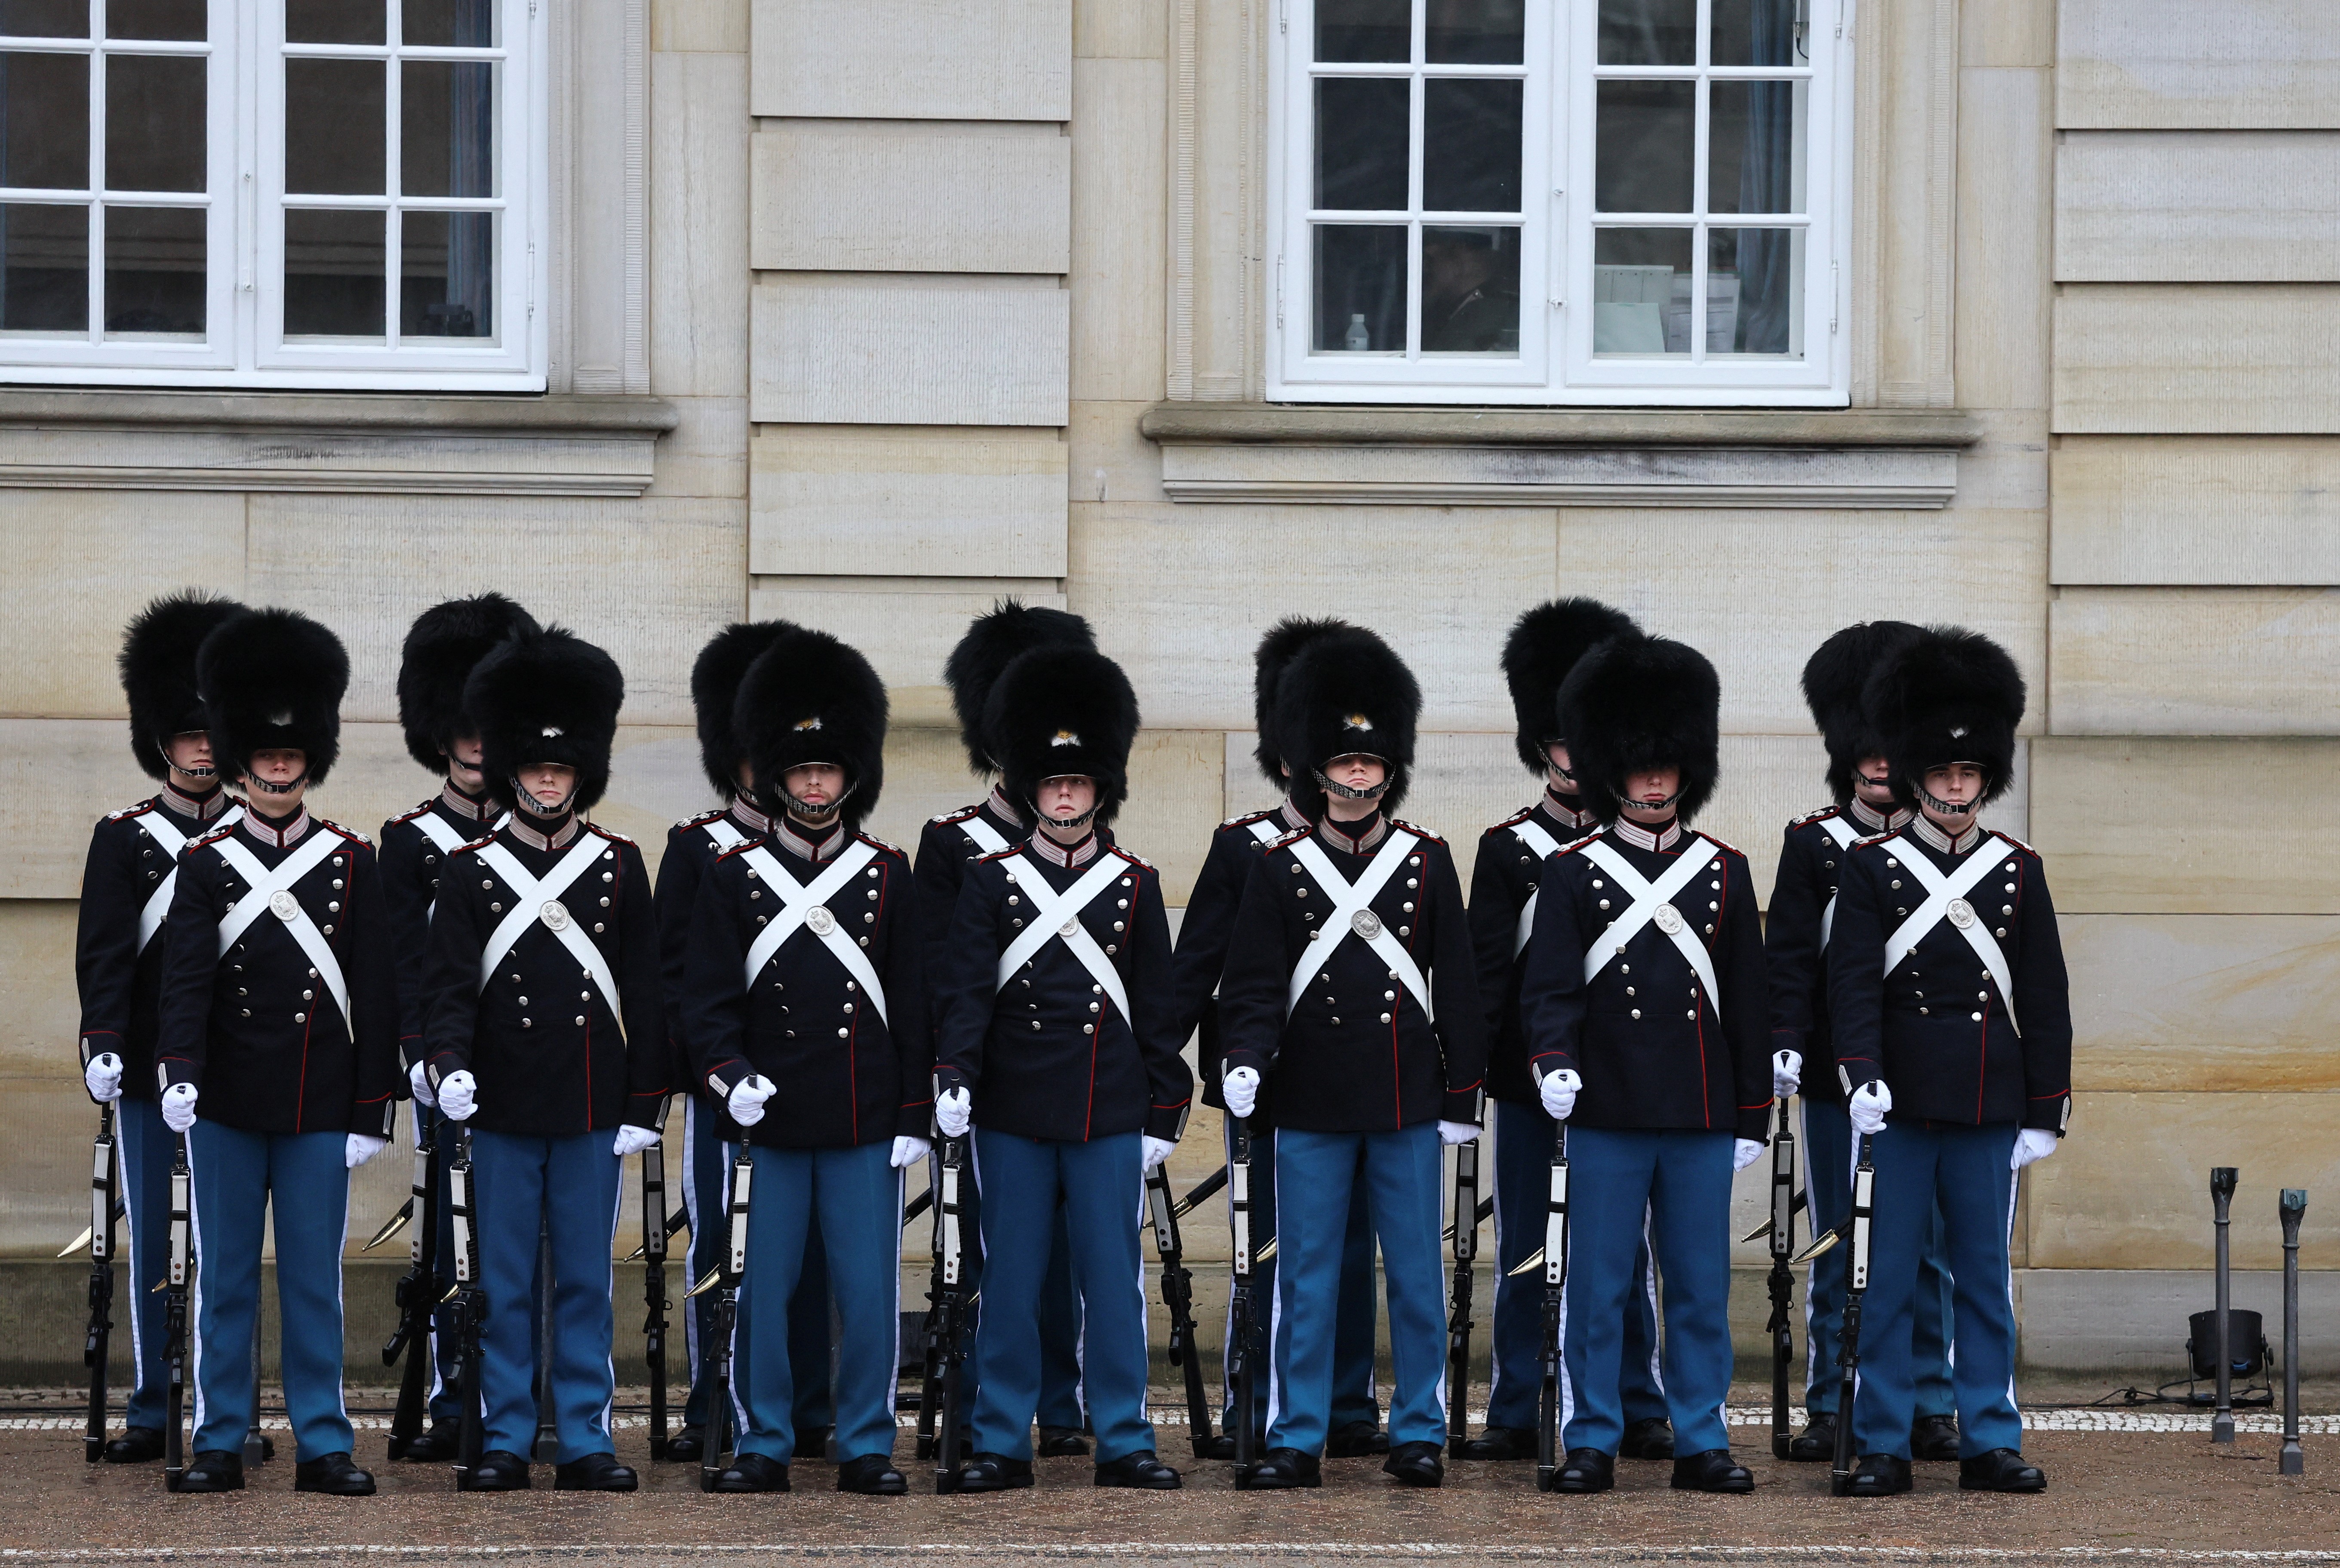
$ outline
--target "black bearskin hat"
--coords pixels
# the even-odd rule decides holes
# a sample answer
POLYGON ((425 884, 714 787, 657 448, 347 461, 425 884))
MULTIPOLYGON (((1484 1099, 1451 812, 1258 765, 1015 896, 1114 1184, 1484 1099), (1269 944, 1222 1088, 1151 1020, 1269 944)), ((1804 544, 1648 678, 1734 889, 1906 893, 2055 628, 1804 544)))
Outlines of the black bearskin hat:
POLYGON ((571 805, 576 810, 589 810, 605 794, 624 681, 617 664, 606 652, 557 626, 521 631, 498 646, 474 667, 464 691, 464 707, 477 724, 482 745, 482 771, 489 794, 505 809, 517 809, 516 772, 529 764, 565 764, 578 770, 571 805))
POLYGON ((947 660, 944 672, 972 771, 979 774, 1003 771, 1001 763, 986 744, 989 694, 1009 664, 1020 654, 1042 646, 1095 647, 1094 635, 1086 621, 1077 615, 1047 606, 1027 606, 1012 597, 1000 600, 991 611, 975 618, 947 660))
POLYGON ((1279 622, 1263 637, 1255 652, 1254 716, 1256 736, 1254 756, 1263 775, 1279 792, 1291 792, 1296 784, 1305 786, 1305 777, 1286 778, 1284 770, 1285 761, 1274 745, 1276 693, 1283 672, 1302 649, 1319 637, 1354 629, 1345 621, 1292 616, 1279 622))
POLYGON ((2025 712, 2027 687, 2013 660, 2002 647, 1984 635, 1956 626, 1925 626, 1891 651, 1872 672, 1864 689, 1868 722, 1883 739, 1897 802, 1914 810, 1918 787, 1928 770, 1952 763, 1971 763, 1984 769, 1988 781, 1978 808, 1999 797, 2012 782, 2017 728, 2025 712))
POLYGON ((1635 771, 1671 764, 1681 772, 1677 808, 1682 822, 1691 821, 1711 796, 1719 777, 1719 676, 1703 654, 1678 641, 1639 635, 1606 641, 1580 658, 1556 698, 1558 714, 1584 803, 1604 826, 1616 822, 1626 781, 1635 771))
POLYGON ((246 611, 239 602, 194 590, 156 598, 127 624, 118 661, 120 677, 128 703, 133 753, 143 770, 157 780, 167 778, 169 763, 164 746, 173 735, 205 728, 206 722, 196 675, 198 651, 208 635, 225 621, 246 611))
POLYGON ((746 757, 753 763, 757 802, 767 814, 778 817, 788 804, 782 776, 791 767, 815 763, 837 764, 847 774, 841 811, 849 831, 875 808, 883 784, 883 749, 887 720, 887 699, 882 681, 863 654, 828 633, 787 626, 748 669, 739 686, 732 727, 746 757))
POLYGON ((730 625, 711 637, 693 663, 690 684, 703 770, 719 799, 728 802, 740 793, 736 766, 749 754, 733 724, 740 683, 752 664, 780 637, 799 628, 783 619, 730 625))
POLYGON ((1404 662, 1377 634, 1361 627, 1336 623, 1309 638, 1284 665, 1276 681, 1270 735, 1274 754, 1290 764, 1314 812, 1322 811, 1323 792, 1305 788, 1334 757, 1355 754, 1376 755, 1387 764, 1387 784, 1379 798, 1383 810, 1394 812, 1409 784, 1422 699, 1418 684, 1404 662))
POLYGON ((1128 794, 1127 760, 1140 723, 1137 701, 1125 674, 1115 661, 1087 646, 1054 644, 1031 648, 1010 662, 990 687, 983 728, 985 754, 997 760, 1005 794, 1028 820, 1038 786, 1046 778, 1084 774, 1095 780, 1097 791, 1096 824, 1108 824, 1128 794))
POLYGON ((273 607, 246 611, 220 624, 205 639, 196 659, 196 672, 215 758, 235 774, 244 774, 254 753, 263 749, 297 748, 306 754, 305 780, 322 785, 338 755, 341 701, 348 683, 349 661, 342 641, 328 628, 297 611, 273 607))
POLYGON ((447 750, 458 739, 475 735, 475 726, 462 706, 464 686, 473 666, 507 636, 522 629, 534 630, 539 623, 524 608, 502 594, 489 592, 470 597, 451 599, 428 609, 415 619, 404 641, 397 686, 400 718, 408 752, 421 766, 442 774, 449 771, 447 750))
POLYGON ((1550 772, 1547 745, 1561 738, 1557 717, 1557 695, 1571 671, 1590 648, 1609 638, 1639 635, 1639 628, 1630 616, 1591 597, 1579 597, 1537 605, 1519 616, 1506 640, 1501 661, 1515 709, 1517 754, 1524 765, 1541 780, 1550 772))
POLYGON ((1846 626, 1827 638, 1806 663, 1801 678, 1802 690, 1829 754, 1826 779, 1833 799, 1840 804, 1853 799, 1858 767, 1864 758, 1886 754, 1883 738, 1869 721, 1862 695, 1869 676, 1892 652, 1919 633, 1919 628, 1905 621, 1881 620, 1846 626))

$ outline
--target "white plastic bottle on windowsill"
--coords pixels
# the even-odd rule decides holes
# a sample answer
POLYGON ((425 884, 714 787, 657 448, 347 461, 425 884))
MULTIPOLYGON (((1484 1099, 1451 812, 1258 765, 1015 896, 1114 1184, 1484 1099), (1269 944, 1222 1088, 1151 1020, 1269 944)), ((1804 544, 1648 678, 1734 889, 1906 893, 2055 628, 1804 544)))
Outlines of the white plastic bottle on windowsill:
POLYGON ((1344 338, 1344 349, 1347 351, 1358 352, 1366 351, 1370 349, 1370 337, 1365 322, 1365 316, 1361 312, 1352 314, 1351 321, 1344 338))

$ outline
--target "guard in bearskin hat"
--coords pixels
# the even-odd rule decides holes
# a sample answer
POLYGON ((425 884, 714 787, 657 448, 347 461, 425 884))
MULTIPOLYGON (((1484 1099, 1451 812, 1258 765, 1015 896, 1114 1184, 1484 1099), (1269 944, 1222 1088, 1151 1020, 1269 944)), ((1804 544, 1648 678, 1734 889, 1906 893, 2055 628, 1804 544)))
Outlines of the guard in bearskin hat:
MULTIPOLYGON (((1847 626, 1826 639, 1804 666, 1801 685, 1829 754, 1826 780, 1833 804, 1788 824, 1766 922, 1765 949, 1770 981, 1774 1093, 1801 1096, 1808 1215, 1815 1237, 1842 1224, 1851 1204, 1852 1136, 1834 1063, 1827 1001, 1827 964, 1841 865, 1856 841, 1906 827, 1914 813, 1895 800, 1883 741, 1869 724, 1862 700, 1865 685, 1883 659, 1919 632, 1909 623, 1888 620, 1847 626)), ((1950 1366, 1950 1285, 1937 1218, 1921 1255, 1912 1326, 1912 1364, 1918 1394, 1910 1451, 1917 1458, 1948 1460, 1958 1456, 1950 1366)), ((1841 1257, 1827 1255, 1812 1262, 1808 1285, 1807 1429, 1790 1440, 1787 1457, 1810 1463, 1832 1460, 1836 1440, 1839 1340, 1847 1287, 1841 1257)))
POLYGON ((1277 676, 1265 740, 1310 800, 1312 826, 1278 836, 1247 881, 1221 984, 1224 1099, 1233 1116, 1251 1117, 1264 1090, 1274 1093, 1278 1218, 1269 1452, 1236 1484, 1271 1489, 1317 1485, 1330 1427, 1339 1279, 1352 1209, 1366 1207, 1383 1258, 1395 1376, 1385 1471, 1407 1484, 1435 1485, 1443 1480, 1444 1316, 1440 1258, 1442 1143, 1475 1139, 1485 1059, 1484 1029, 1462 900, 1450 850, 1441 839, 1391 816, 1409 784, 1421 696, 1411 672, 1375 634, 1341 625, 1307 638, 1277 676))
MULTIPOLYGON (((719 856, 762 839, 773 826, 749 784, 749 754, 734 717, 740 684, 750 666, 778 640, 799 629, 781 619, 730 625, 712 636, 693 663, 691 688, 703 771, 722 805, 682 820, 669 828, 655 894, 671 1059, 668 1077, 684 1103, 682 1210, 689 1230, 686 1277, 701 1280, 717 1268, 726 1236, 721 1222, 729 1143, 739 1136, 719 1099, 709 1097, 698 1066, 699 1053, 687 1039, 684 981, 691 922, 700 883, 719 856)), ((829 1291, 818 1214, 812 1216, 786 1341, 794 1395, 795 1452, 823 1454, 834 1418, 830 1393, 829 1291)), ((715 1297, 706 1292, 683 1304, 686 1348, 691 1380, 681 1429, 668 1439, 665 1459, 696 1464, 703 1456, 709 1394, 715 1297)), ((748 1335, 735 1335, 743 1366, 748 1335)))
MULTIPOLYGON (((1513 1273, 1542 1243, 1555 1125, 1544 1109, 1530 1070, 1518 997, 1533 906, 1544 863, 1564 846, 1600 829, 1581 796, 1566 740, 1558 731, 1557 693, 1581 656, 1605 640, 1641 635, 1630 617, 1596 599, 1575 597, 1540 605, 1522 614, 1507 637, 1501 661, 1515 711, 1517 755, 1543 788, 1537 803, 1486 830, 1478 845, 1469 915, 1491 1040, 1488 1083, 1493 1125, 1497 1273, 1487 1427, 1463 1452, 1466 1458, 1508 1462, 1535 1456, 1542 1352, 1542 1280, 1513 1273)), ((1670 1459, 1672 1445, 1657 1354, 1656 1291, 1645 1245, 1635 1259, 1636 1283, 1624 1322, 1621 1394, 1625 1425, 1618 1453, 1629 1458, 1670 1459)))
MULTIPOLYGON (((1353 629, 1342 621, 1294 617, 1281 621, 1264 636, 1254 655, 1255 759, 1264 779, 1285 798, 1277 807, 1239 814, 1216 828, 1181 922, 1174 962, 1181 1040, 1199 1030, 1198 1067, 1205 1103, 1224 1109, 1220 1081, 1225 1040, 1216 1001, 1243 892, 1268 846, 1291 833, 1305 830, 1324 807, 1321 787, 1294 785, 1292 771, 1275 753, 1271 738, 1275 690, 1284 669, 1301 648, 1319 636, 1353 629)), ((1335 1329, 1332 1402, 1326 1453, 1335 1458, 1387 1452, 1374 1380, 1376 1306, 1373 1232, 1363 1204, 1352 1205, 1344 1247, 1335 1329)), ((1254 1163, 1249 1189, 1251 1224, 1261 1238, 1275 1234, 1274 1158, 1271 1098, 1263 1093, 1249 1119, 1254 1163)), ((1262 1294, 1272 1296, 1276 1258, 1254 1259, 1253 1277, 1262 1294)), ((1215 1436, 1203 1456, 1227 1459, 1236 1457, 1232 1431, 1215 1436)), ((1228 1376, 1226 1419, 1234 1420, 1234 1380, 1228 1376)), ((1223 1344, 1232 1350, 1233 1302, 1223 1344)), ((1233 1156, 1233 1127, 1225 1124, 1222 1133, 1233 1156)), ((1266 1355, 1264 1322, 1254 1356, 1266 1355)))
POLYGON ((557 1488, 630 1492, 637 1479, 611 1453, 612 1239, 622 1159, 653 1144, 669 1086, 655 916, 642 858, 633 841, 583 820, 606 790, 623 678, 608 654, 560 627, 519 630, 476 664, 463 690, 463 707, 478 727, 487 791, 509 818, 491 835, 451 854, 432 921, 425 1071, 441 1114, 470 1129, 486 1323, 482 1376, 484 1459, 458 1478, 463 1490, 525 1489, 537 1419, 531 1387, 532 1287, 540 1233, 549 1235, 550 1400, 559 1436, 557 1488))
MULTIPOLYGON (((827 1267, 820 1309, 833 1291, 841 1320, 836 1388, 839 1491, 899 1495, 907 1485, 891 1461, 898 1340, 902 1169, 927 1156, 933 1056, 908 856, 859 829, 881 794, 887 703, 882 683, 863 655, 826 633, 784 627, 740 680, 732 725, 768 833, 719 857, 702 877, 685 947, 684 1034, 697 1053, 694 1073, 744 1132, 754 1173, 739 1336, 752 1344, 786 1345, 792 1303, 812 1294, 800 1283, 810 1235, 821 1238, 827 1267)), ((766 1355, 734 1363, 743 1427, 733 1463, 715 1479, 719 1493, 786 1492, 799 1425, 791 1356, 766 1355)))
POLYGON ((177 1491, 218 1492, 243 1488, 242 1447, 256 1415, 257 1370, 253 1359, 264 1229, 273 1214, 285 1397, 298 1449, 295 1489, 350 1495, 372 1494, 373 1479, 352 1462, 352 1429, 342 1406, 342 1256, 351 1170, 385 1147, 402 1089, 394 945, 374 852, 362 836, 309 814, 305 792, 326 780, 336 758, 348 660, 338 637, 297 611, 242 611, 209 632, 194 664, 216 764, 246 785, 243 819, 192 843, 180 860, 163 985, 157 1062, 163 1120, 186 1138, 201 1270, 193 1344, 198 1396, 193 1460, 179 1476, 177 1491))
POLYGON ((1863 690, 1866 722, 1881 743, 1896 804, 1917 814, 1899 829, 1859 841, 1845 856, 1826 965, 1834 1059, 1852 1125, 1875 1163, 1875 1218, 1853 1445, 1861 1457, 1849 1489, 1858 1496, 1909 1491, 1911 1426, 1918 1401, 1909 1348, 1919 1264, 1937 1208, 1955 1296, 1956 1352, 1953 1366, 1962 1489, 2039 1492, 2047 1478, 2021 1457, 2021 1421, 2013 1399, 2016 1341, 2007 1231, 2018 1170, 2054 1152, 2069 1119, 2071 1030, 2066 967, 2040 856, 1976 818, 2011 785, 2025 685, 2010 656, 1989 638, 1959 627, 1929 627, 1881 652, 1863 690))
MULTIPOLYGON (((982 778, 1000 772, 983 731, 987 703, 1002 672, 1016 656, 1036 646, 1095 647, 1086 620, 1067 612, 1008 597, 973 620, 946 662, 945 673, 971 773, 982 778)), ((922 828, 916 861, 920 922, 927 950, 927 973, 938 978, 965 871, 972 862, 1019 842, 1032 831, 1029 804, 1018 805, 996 784, 985 800, 934 818, 922 828)), ((1037 1455, 1043 1458, 1087 1455, 1081 1386, 1081 1311, 1063 1215, 1056 1217, 1048 1270, 1039 1297, 1040 1367, 1037 1455)), ((970 1181, 963 1189, 966 1279, 980 1310, 980 1198, 970 1181)), ((980 1359, 971 1355, 961 1368, 962 1408, 973 1409, 980 1386, 980 1359)), ((1110 826, 1098 826, 1102 843, 1112 843, 1110 826)))
MULTIPOLYGON (((158 794, 101 818, 93 832, 79 902, 75 969, 81 1006, 80 1058, 84 1084, 94 1101, 115 1105, 120 1196, 128 1219, 130 1278, 135 1281, 166 1248, 173 1137, 160 1117, 154 1056, 167 915, 175 893, 178 857, 189 839, 233 823, 243 808, 222 784, 195 682, 196 650, 212 629, 243 610, 236 602, 192 591, 156 599, 126 626, 118 668, 129 707, 132 751, 141 768, 162 784, 158 794)), ((165 1404, 164 1303, 162 1296, 138 1288, 128 1293, 135 1364, 125 1430, 104 1445, 103 1457, 113 1464, 148 1463, 162 1456, 165 1404)))
POLYGON ((1731 1175, 1762 1152, 1771 1097, 1764 1022, 1769 1002, 1757 910, 1745 856, 1688 825, 1713 793, 1719 772, 1719 678, 1703 656, 1678 642, 1627 633, 1606 639, 1578 659, 1559 690, 1556 716, 1585 805, 1602 827, 1543 863, 1519 1000, 1531 1070, 1546 1113, 1562 1122, 1573 1176, 1562 1347, 1565 1420, 1556 1491, 1607 1491, 1625 1431, 1619 1394, 1626 1317, 1644 1290, 1635 1261, 1646 1238, 1663 1281, 1663 1385, 1674 1438, 1673 1487, 1719 1493, 1750 1492, 1753 1477, 1731 1460, 1723 1413, 1734 1360, 1727 1317, 1731 1175))
POLYGON ((1030 646, 1006 663, 989 690, 979 731, 984 754, 999 766, 999 796, 1028 822, 1004 848, 967 865, 935 982, 941 1011, 937 1040, 936 1121, 946 1139, 973 1131, 986 1267, 976 1354, 983 1375, 973 1414, 974 1454, 955 1478, 957 1491, 991 1492, 1032 1484, 1030 1432, 1042 1388, 1039 1309, 1056 1214, 1062 1208, 1076 1272, 1085 1284, 1082 1376, 1096 1438, 1096 1484, 1166 1490, 1179 1485, 1179 1474, 1159 1461, 1145 1405, 1148 1357, 1138 1227, 1144 1173, 1165 1160, 1184 1126, 1193 1086, 1175 1031, 1169 936, 1158 873, 1103 836, 1128 793, 1127 759, 1140 721, 1134 694, 1119 666, 1077 642, 1030 646))

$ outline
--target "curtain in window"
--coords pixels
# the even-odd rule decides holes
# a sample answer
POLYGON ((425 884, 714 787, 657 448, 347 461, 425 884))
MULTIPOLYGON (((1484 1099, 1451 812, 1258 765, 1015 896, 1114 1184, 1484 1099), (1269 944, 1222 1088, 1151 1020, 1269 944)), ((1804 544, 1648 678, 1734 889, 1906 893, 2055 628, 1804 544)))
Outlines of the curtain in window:
MULTIPOLYGON (((1749 353, 1786 353, 1790 348, 1792 294, 1790 230, 1741 229, 1737 239, 1740 287, 1735 350, 1749 353)), ((1793 212, 1794 82, 1750 83, 1744 151, 1740 169, 1740 212, 1751 214, 1793 212)), ((1751 35, 1751 65, 1794 65, 1798 0, 1750 0, 1748 21, 1751 35)))
MULTIPOLYGON (((455 72, 450 104, 450 193, 460 196, 486 197, 495 194, 492 121, 495 73, 488 68, 455 72)), ((491 220, 450 224, 447 296, 450 319, 472 322, 471 332, 483 336, 491 332, 494 273, 494 243, 491 220)), ((494 44, 494 0, 452 0, 453 44, 468 47, 490 47, 494 44)))

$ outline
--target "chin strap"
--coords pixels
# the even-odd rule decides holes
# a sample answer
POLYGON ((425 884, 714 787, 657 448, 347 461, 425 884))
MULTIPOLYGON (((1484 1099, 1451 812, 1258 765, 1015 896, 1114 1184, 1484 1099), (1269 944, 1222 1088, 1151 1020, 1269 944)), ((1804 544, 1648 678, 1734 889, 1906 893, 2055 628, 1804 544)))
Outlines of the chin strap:
POLYGON ((857 784, 848 784, 829 804, 822 808, 813 808, 806 805, 795 796, 784 794, 786 814, 809 828, 826 828, 837 820, 844 804, 853 794, 857 784))
POLYGON ((1368 788, 1355 788, 1342 784, 1331 779, 1320 769, 1311 769, 1314 779, 1329 794, 1344 799, 1369 801, 1377 800, 1385 794, 1393 779, 1393 774, 1386 774, 1382 783, 1368 788))
POLYGON ((1916 787, 1916 792, 1929 809, 1946 815, 1958 816, 1968 816, 1975 811, 1978 802, 1951 803, 1936 796, 1920 783, 1916 787))
POLYGON ((273 783, 248 773, 244 775, 247 787, 273 795, 283 795, 291 793, 306 783, 310 775, 305 766, 301 774, 292 780, 283 784, 273 783))
POLYGON ((1044 824, 1062 830, 1068 830, 1086 826, 1093 821, 1099 808, 1095 805, 1087 812, 1068 819, 1058 819, 1048 816, 1034 801, 1032 807, 1038 821, 1044 824))
MULTIPOLYGON (((1671 812, 1681 796, 1681 792, 1678 790, 1661 802, 1651 803, 1618 797, 1621 816, 1625 808, 1644 812, 1671 812)), ((1654 825, 1661 827, 1665 824, 1661 823, 1654 825)))
POLYGON ((548 819, 563 816, 570 814, 575 793, 574 787, 558 804, 548 806, 540 804, 530 792, 521 786, 516 775, 511 780, 514 798, 520 808, 529 815, 548 819))

